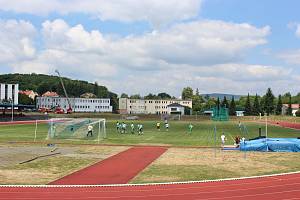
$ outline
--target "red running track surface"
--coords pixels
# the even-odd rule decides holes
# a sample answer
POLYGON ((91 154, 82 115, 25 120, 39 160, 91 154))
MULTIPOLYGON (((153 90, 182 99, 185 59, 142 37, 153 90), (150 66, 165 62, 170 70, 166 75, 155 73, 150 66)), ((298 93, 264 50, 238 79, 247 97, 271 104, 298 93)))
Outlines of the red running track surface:
POLYGON ((269 121, 268 123, 275 125, 276 125, 287 128, 291 128, 300 130, 300 123, 282 122, 284 121, 269 121))
POLYGON ((22 199, 35 200, 39 199, 48 200, 53 199, 58 200, 68 200, 72 199, 76 200, 83 199, 117 199, 126 200, 143 199, 150 200, 154 199, 165 200, 169 199, 176 200, 189 200, 193 199, 220 200, 224 199, 243 200, 279 200, 288 199, 293 200, 300 199, 300 174, 290 174, 288 175, 273 176, 258 178, 253 178, 236 180, 212 182, 175 184, 155 185, 118 186, 105 186, 57 187, 0 187, 0 200, 8 199, 13 200, 22 199))
POLYGON ((64 177, 49 184, 52 185, 88 185, 111 184, 123 184, 127 183, 151 163, 165 152, 168 148, 158 147, 133 147, 129 149, 106 159, 86 168, 64 177))

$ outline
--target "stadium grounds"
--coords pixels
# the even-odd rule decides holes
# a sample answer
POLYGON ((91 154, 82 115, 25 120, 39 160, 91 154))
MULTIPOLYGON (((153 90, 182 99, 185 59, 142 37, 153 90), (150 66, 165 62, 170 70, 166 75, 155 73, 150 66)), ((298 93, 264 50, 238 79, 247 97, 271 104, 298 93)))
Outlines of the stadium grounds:
MULTIPOLYGON (((163 121, 161 121, 161 130, 157 131, 156 124, 160 119, 149 118, 135 121, 108 119, 106 123, 107 138, 103 140, 98 145, 96 136, 85 139, 66 139, 46 140, 49 127, 47 123, 39 123, 37 127, 37 137, 34 143, 35 124, 0 125, 0 156, 3 161, 0 167, 0 181, 2 185, 17 184, 45 184, 119 153, 135 145, 144 146, 165 146, 169 149, 128 183, 166 182, 206 180, 226 178, 233 178, 289 172, 300 171, 300 153, 274 153, 227 151, 222 151, 220 147, 220 136, 224 132, 227 138, 226 145, 233 145, 235 136, 239 135, 248 138, 258 137, 258 128, 265 129, 265 123, 247 119, 241 122, 247 129, 247 134, 241 131, 238 126, 238 120, 232 120, 228 122, 214 122, 204 118, 196 120, 187 119, 180 121, 169 121, 170 127, 168 131, 165 129, 163 121), (130 134, 130 123, 143 124, 144 128, 144 135, 130 134), (46 154, 54 150, 61 154, 38 159, 21 165, 18 163, 36 156, 46 154), (117 121, 127 123, 127 134, 119 134, 116 129, 117 121), (192 133, 188 133, 188 126, 191 122, 194 127, 192 133), (213 130, 216 126, 216 136, 213 130), (47 146, 47 144, 54 144, 54 146, 47 146)), ((273 125, 268 125, 268 137, 299 137, 299 130, 285 128, 273 125)))

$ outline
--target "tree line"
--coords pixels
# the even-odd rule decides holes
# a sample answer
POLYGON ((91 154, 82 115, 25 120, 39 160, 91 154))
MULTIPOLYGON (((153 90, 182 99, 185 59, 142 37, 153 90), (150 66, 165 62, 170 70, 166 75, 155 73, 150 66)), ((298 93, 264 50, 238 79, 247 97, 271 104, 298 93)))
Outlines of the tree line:
MULTIPOLYGON (((265 95, 261 96, 257 94, 253 96, 248 95, 246 96, 242 96, 239 100, 235 100, 233 96, 232 96, 231 100, 228 100, 225 95, 222 100, 219 98, 215 99, 208 96, 203 97, 199 93, 198 88, 194 94, 192 87, 187 87, 182 90, 182 99, 188 99, 193 101, 193 112, 202 112, 216 106, 220 106, 228 108, 230 115, 235 116, 237 110, 243 110, 245 115, 251 116, 255 116, 267 114, 268 115, 272 114, 279 115, 284 114, 288 115, 292 115, 292 104, 300 104, 300 92, 296 96, 292 96, 289 92, 279 96, 275 97, 271 89, 272 88, 268 88, 265 95), (288 104, 288 108, 286 109, 286 113, 282 113, 283 104, 288 104)), ((296 114, 300 116, 300 109, 296 114)))

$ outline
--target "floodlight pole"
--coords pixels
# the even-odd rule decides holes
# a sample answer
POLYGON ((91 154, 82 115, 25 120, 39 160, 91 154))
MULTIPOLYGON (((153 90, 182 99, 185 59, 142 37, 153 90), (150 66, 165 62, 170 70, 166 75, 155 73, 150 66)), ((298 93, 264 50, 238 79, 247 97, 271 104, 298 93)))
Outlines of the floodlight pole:
POLYGON ((11 121, 14 121, 14 103, 12 98, 11 100, 11 106, 12 112, 11 110, 12 116, 11 117, 11 121))
MULTIPOLYGON (((36 119, 35 127, 35 131, 34 142, 36 142, 37 132, 37 126, 38 124, 36 119)), ((51 128, 52 128, 52 127, 51 126, 51 128)))

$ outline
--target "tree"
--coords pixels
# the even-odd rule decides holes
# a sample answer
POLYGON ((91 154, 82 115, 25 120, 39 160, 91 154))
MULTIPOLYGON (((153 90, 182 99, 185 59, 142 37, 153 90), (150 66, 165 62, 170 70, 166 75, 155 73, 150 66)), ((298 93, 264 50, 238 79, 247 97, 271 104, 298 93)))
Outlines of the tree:
POLYGON ((286 114, 292 116, 292 99, 290 95, 289 99, 288 108, 286 112, 286 114))
POLYGON ((300 106, 299 104, 299 108, 296 113, 295 113, 297 117, 300 117, 300 106))
POLYGON ((27 96, 28 95, 23 94, 19 94, 19 104, 26 105, 34 105, 34 100, 27 96))
POLYGON ((201 111, 203 107, 202 103, 205 101, 203 100, 202 96, 198 95, 193 95, 192 100, 193 111, 201 111))
POLYGON ((99 96, 99 91, 98 84, 96 81, 94 84, 93 94, 95 94, 98 98, 99 96))
POLYGON ((220 109, 220 100, 218 96, 216 103, 217 110, 218 109, 220 109))
POLYGON ((208 94, 206 94, 204 98, 207 102, 210 98, 208 94))
POLYGON ((235 100, 233 95, 229 106, 229 115, 234 116, 236 115, 236 105, 235 100))
POLYGON ((182 93, 182 99, 184 100, 188 100, 192 99, 193 95, 193 89, 190 87, 185 87, 187 88, 183 88, 182 93))
POLYGON ((158 98, 163 99, 171 99, 171 96, 169 94, 162 92, 164 93, 158 93, 157 96, 158 98))
POLYGON ((131 95, 130 98, 131 99, 141 99, 141 96, 138 94, 133 94, 135 95, 131 95))
POLYGON ((272 114, 274 111, 274 100, 275 98, 272 92, 271 88, 268 88, 268 89, 265 96, 264 103, 264 110, 267 114, 268 115, 272 114))
POLYGON ((222 107, 228 108, 229 106, 226 96, 224 96, 224 98, 221 104, 222 107))
POLYGON ((250 100, 250 96, 249 93, 248 94, 245 106, 245 115, 249 116, 252 115, 252 108, 250 100))
POLYGON ((197 87, 195 95, 198 96, 200 96, 199 89, 197 87))
POLYGON ((279 94, 277 104, 275 112, 276 115, 281 115, 282 113, 282 105, 283 107, 282 100, 282 96, 280 95, 279 94))
POLYGON ((123 98, 129 98, 128 94, 124 93, 122 93, 120 97, 123 98))
POLYGON ((49 91, 50 87, 50 84, 45 81, 41 83, 40 83, 38 87, 37 88, 37 92, 41 95, 48 91, 49 91))
POLYGON ((256 116, 257 116, 262 112, 261 107, 259 100, 259 98, 257 94, 256 94, 253 105, 252 110, 252 114, 256 116))

